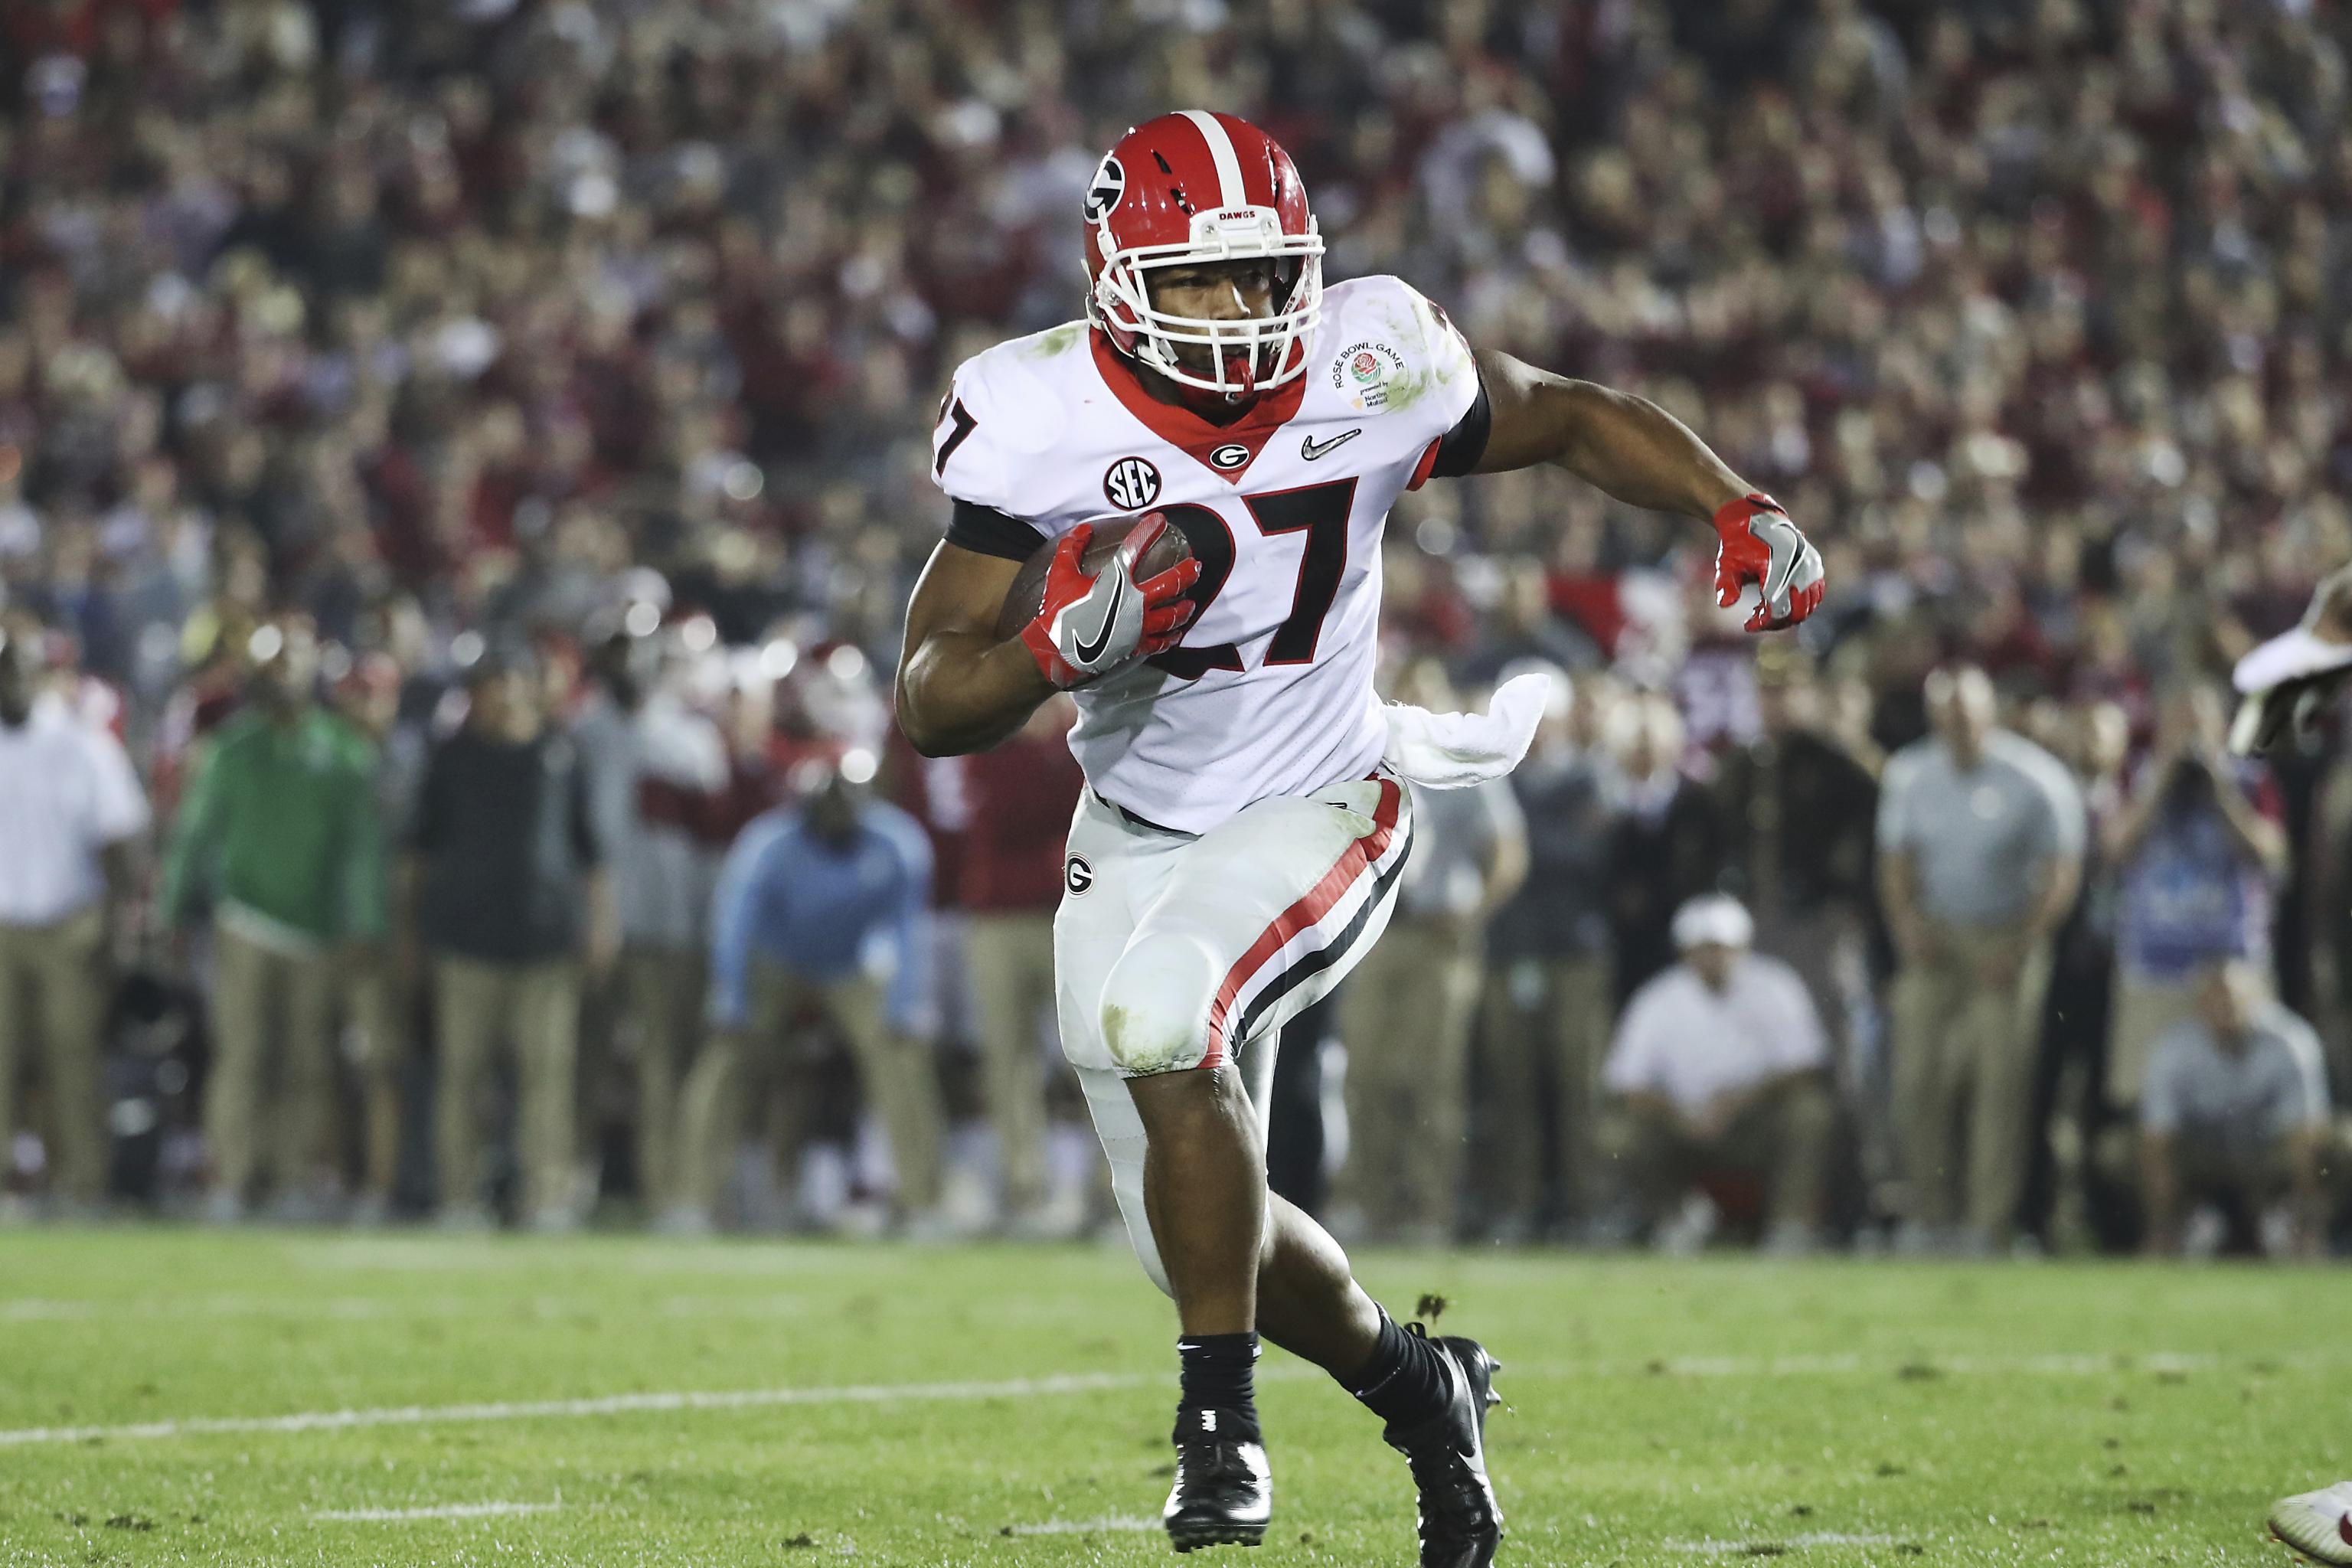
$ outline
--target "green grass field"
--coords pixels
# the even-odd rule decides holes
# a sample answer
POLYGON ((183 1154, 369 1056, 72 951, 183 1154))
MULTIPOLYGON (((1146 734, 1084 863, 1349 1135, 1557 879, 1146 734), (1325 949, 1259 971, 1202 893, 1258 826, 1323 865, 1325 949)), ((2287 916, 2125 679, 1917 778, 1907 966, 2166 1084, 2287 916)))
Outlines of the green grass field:
MULTIPOLYGON (((199 1233, 0 1233, 0 1563, 1135 1563, 1173 1561, 1150 1521, 1167 1486, 1172 1317, 1122 1252, 199 1233)), ((1811 1563, 2279 1563, 2259 1524, 2273 1495, 2352 1475, 2352 1291, 2340 1272, 2103 1266, 1982 1267, 1372 1254, 1365 1278, 1394 1304, 1436 1290, 1454 1300, 1445 1326, 1486 1338, 1508 1364, 1489 1443, 1511 1530, 1505 1563, 1669 1564, 1721 1555, 1791 1555, 1811 1563)), ((1317 1373, 1269 1352, 1260 1396, 1277 1480, 1276 1528, 1264 1550, 1192 1563, 1409 1564, 1411 1491, 1370 1418, 1317 1373)))

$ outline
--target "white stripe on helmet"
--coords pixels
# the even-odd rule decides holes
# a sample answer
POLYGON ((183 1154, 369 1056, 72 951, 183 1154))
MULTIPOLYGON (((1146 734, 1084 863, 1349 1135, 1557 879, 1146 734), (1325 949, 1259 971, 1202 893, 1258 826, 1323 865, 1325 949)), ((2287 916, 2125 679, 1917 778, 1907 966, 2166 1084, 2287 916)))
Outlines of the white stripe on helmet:
POLYGON ((1233 207, 1248 205, 1240 164, 1229 133, 1213 113, 1196 110, 1179 111, 1199 129, 1206 142, 1217 173, 1221 187, 1220 207, 1233 207))

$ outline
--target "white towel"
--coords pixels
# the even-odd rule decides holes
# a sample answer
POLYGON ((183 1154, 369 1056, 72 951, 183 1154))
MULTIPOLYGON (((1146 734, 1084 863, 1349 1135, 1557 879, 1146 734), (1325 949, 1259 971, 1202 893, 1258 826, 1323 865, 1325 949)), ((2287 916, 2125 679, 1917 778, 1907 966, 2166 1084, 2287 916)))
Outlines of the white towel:
POLYGON ((1438 790, 1467 787, 1507 774, 1526 754, 1545 711, 1551 677, 1540 671, 1519 675, 1496 689, 1486 713, 1439 713, 1401 703, 1384 704, 1382 713, 1390 732, 1382 760, 1407 781, 1438 790))
POLYGON ((2283 684, 2337 671, 2352 666, 2352 645, 2326 641, 2315 635, 2306 626, 2299 626, 2258 646, 2241 658, 2233 670, 2233 685, 2242 695, 2259 695, 2283 684))
POLYGON ((2323 585, 2303 624, 2256 647, 2239 660, 2232 673, 2232 684, 2242 698, 2229 731, 2228 747, 2238 755, 2251 755, 2272 749, 2290 731, 2304 736, 2352 668, 2352 646, 2317 637, 2310 627, 2327 589, 2323 585))

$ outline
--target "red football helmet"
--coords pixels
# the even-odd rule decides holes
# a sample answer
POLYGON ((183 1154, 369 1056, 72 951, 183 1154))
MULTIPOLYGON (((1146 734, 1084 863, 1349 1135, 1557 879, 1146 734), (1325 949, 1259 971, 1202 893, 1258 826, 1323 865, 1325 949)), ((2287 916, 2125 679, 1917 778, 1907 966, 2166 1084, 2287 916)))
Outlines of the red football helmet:
POLYGON ((1128 131, 1100 163, 1085 200, 1087 316, 1118 350, 1181 384, 1237 398, 1291 380, 1305 371, 1307 340, 1320 317, 1322 239, 1288 153, 1261 130, 1233 115, 1183 110, 1128 131), (1222 321, 1170 314, 1154 308, 1147 279, 1150 269, 1257 258, 1274 258, 1276 269, 1274 314, 1262 319, 1222 321), (1209 375, 1185 367, 1176 350, 1182 344, 1207 345, 1215 369, 1209 375))

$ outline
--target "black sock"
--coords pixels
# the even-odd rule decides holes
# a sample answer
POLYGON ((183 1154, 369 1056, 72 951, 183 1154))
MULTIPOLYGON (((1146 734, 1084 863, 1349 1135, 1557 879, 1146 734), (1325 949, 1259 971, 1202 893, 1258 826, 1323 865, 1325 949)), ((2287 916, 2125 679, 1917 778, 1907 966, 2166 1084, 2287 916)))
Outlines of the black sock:
POLYGON ((1254 1399, 1254 1369, 1260 1349, 1256 1332, 1181 1336, 1178 1342, 1181 1377, 1175 1439, 1180 1442, 1210 1438, 1256 1442, 1261 1441, 1254 1399))
POLYGON ((1452 1385, 1441 1361, 1446 1352, 1425 1338, 1401 1329, 1382 1308, 1380 1336, 1371 1358, 1358 1374, 1342 1382, 1351 1393, 1391 1427, 1411 1426, 1437 1414, 1451 1396, 1452 1385))

